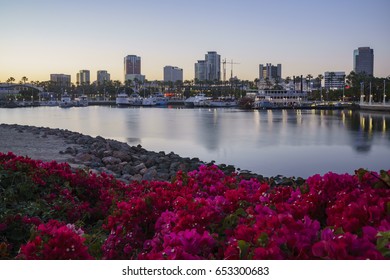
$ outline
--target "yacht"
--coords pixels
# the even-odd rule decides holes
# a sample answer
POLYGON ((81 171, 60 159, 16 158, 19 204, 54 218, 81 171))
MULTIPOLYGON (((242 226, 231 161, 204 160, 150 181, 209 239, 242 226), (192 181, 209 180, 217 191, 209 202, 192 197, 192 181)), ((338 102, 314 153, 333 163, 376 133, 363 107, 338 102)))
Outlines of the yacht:
POLYGON ((129 106, 130 106, 129 96, 124 92, 122 92, 118 94, 116 98, 116 105, 120 107, 129 106))
POLYGON ((165 96, 161 93, 156 93, 151 96, 143 99, 142 104, 144 106, 166 106, 168 103, 168 98, 164 97, 165 96))
POLYGON ((73 101, 71 100, 71 96, 65 91, 63 95, 62 94, 61 99, 59 103, 59 107, 63 108, 67 108, 75 106, 74 105, 73 101))
POLYGON ((236 107, 238 104, 237 100, 229 98, 218 98, 220 99, 206 101, 207 106, 212 107, 236 107))
POLYGON ((89 105, 88 99, 86 95, 81 95, 80 97, 75 99, 75 106, 81 107, 85 107, 89 105))
POLYGON ((132 93, 129 98, 129 105, 132 106, 138 106, 142 105, 143 101, 142 97, 137 93, 132 93))
POLYGON ((197 95, 196 96, 187 98, 184 102, 185 106, 188 107, 199 107, 204 106, 208 103, 205 102, 211 99, 204 94, 205 93, 201 93, 197 95))

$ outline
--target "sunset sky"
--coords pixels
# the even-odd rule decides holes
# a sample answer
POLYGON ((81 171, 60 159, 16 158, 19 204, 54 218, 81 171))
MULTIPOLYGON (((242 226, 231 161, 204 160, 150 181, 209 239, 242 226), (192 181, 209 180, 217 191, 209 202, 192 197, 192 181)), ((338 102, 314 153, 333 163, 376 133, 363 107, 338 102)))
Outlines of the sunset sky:
POLYGON ((233 72, 241 79, 252 80, 258 77, 258 65, 267 63, 282 64, 282 77, 309 74, 316 76, 327 71, 344 71, 348 74, 353 69, 353 49, 366 46, 374 48, 374 77, 386 77, 390 75, 390 0, 329 0, 325 1, 305 0, 239 0, 144 0, 140 1, 124 0, 59 1, 53 0, 0 0, 0 82, 4 82, 11 76, 18 82, 24 75, 31 81, 49 81, 51 73, 71 74, 74 84, 78 70, 86 69, 91 71, 91 81, 96 80, 96 70, 107 70, 111 75, 111 79, 123 81, 123 58, 130 54, 142 56, 142 72, 148 80, 163 80, 163 66, 170 65, 183 68, 184 79, 194 79, 194 62, 204 58, 206 51, 217 51, 224 58, 235 61, 233 72))

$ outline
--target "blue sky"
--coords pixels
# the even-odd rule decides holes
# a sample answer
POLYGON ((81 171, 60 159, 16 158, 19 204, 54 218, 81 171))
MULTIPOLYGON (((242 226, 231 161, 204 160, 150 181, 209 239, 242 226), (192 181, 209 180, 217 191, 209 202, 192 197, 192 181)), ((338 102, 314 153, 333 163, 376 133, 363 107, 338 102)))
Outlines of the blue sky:
POLYGON ((72 75, 72 82, 75 82, 76 74, 81 69, 91 70, 91 80, 96 79, 96 70, 107 70, 113 79, 123 80, 123 59, 126 55, 134 54, 142 57, 142 72, 148 80, 163 79, 163 66, 171 65, 183 68, 185 79, 194 79, 194 62, 204 58, 206 51, 217 51, 223 58, 232 59, 239 64, 234 65, 234 75, 241 79, 253 80, 258 77, 258 65, 268 63, 282 63, 282 77, 311 74, 316 76, 327 71, 344 71, 348 73, 353 69, 352 53, 358 47, 369 46, 375 50, 374 75, 380 77, 390 76, 390 0, 363 1, 359 0, 330 0, 324 1, 294 0, 278 0, 274 1, 252 0, 231 1, 227 0, 153 0, 131 1, 118 0, 102 1, 10 0, 0 0, 0 82, 12 76, 18 81, 25 75, 29 80, 48 80, 51 73, 63 73, 72 75))

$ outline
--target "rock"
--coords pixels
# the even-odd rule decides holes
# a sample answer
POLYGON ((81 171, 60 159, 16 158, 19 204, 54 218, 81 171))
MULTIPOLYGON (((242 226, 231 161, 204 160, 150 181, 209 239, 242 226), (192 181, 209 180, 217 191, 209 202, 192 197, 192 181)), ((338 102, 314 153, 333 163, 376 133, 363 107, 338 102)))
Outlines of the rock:
POLYGON ((141 182, 143 177, 143 176, 139 174, 135 174, 137 175, 132 176, 131 180, 134 181, 136 181, 141 182))
POLYGON ((114 151, 112 154, 113 157, 118 158, 122 161, 130 162, 132 159, 132 158, 131 154, 128 153, 124 151, 114 151))
MULTIPOLYGON (((153 168, 148 169, 143 175, 143 179, 142 177, 143 180, 151 181, 156 179, 158 175, 157 170, 153 168)), ((142 175, 142 172, 141 173, 142 175)))
POLYGON ((143 169, 147 168, 146 167, 144 163, 141 163, 135 166, 134 167, 135 172, 138 173, 143 169))
POLYGON ((107 157, 102 158, 102 162, 106 165, 113 165, 118 164, 122 161, 121 160, 115 157, 109 156, 107 157))

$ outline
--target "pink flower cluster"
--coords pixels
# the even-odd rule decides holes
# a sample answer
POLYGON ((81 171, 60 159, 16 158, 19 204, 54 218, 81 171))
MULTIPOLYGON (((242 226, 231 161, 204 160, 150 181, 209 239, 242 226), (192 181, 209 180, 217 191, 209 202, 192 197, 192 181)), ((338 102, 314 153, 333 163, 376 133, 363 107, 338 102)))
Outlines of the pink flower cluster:
MULTIPOLYGON (((103 256, 108 259, 367 259, 383 259, 384 255, 377 248, 378 233, 390 231, 390 188, 386 184, 373 188, 380 180, 376 174, 369 172, 372 182, 358 180, 358 176, 340 175, 329 173, 324 176, 313 176, 301 187, 271 186, 266 182, 261 183, 256 180, 242 180, 234 174, 227 176, 215 166, 201 166, 199 170, 186 174, 178 172, 176 180, 172 183, 152 183, 132 184, 133 188, 127 193, 128 200, 118 203, 117 208, 108 218, 106 226, 110 233, 103 247, 103 256)), ((385 249, 389 249, 388 242, 385 249)))
POLYGON ((292 180, 290 186, 278 185, 272 180, 243 179, 237 174, 225 174, 216 165, 202 166, 197 170, 188 173, 178 172, 173 182, 134 182, 127 185, 105 174, 98 175, 82 171, 73 172, 68 165, 54 162, 46 163, 10 154, 0 154, 0 210, 0 259, 7 259, 218 259, 390 259, 390 171, 372 172, 358 169, 354 175, 329 173, 310 177, 302 183, 292 180))
POLYGON ((19 259, 25 259, 34 260, 38 259, 51 260, 57 260, 80 259, 78 260, 87 259, 93 259, 88 252, 88 247, 84 244, 85 238, 82 237, 83 231, 75 228, 75 226, 70 224, 66 225, 55 220, 50 220, 49 222, 38 226, 36 236, 25 245, 21 246, 20 252, 17 257, 19 259))

